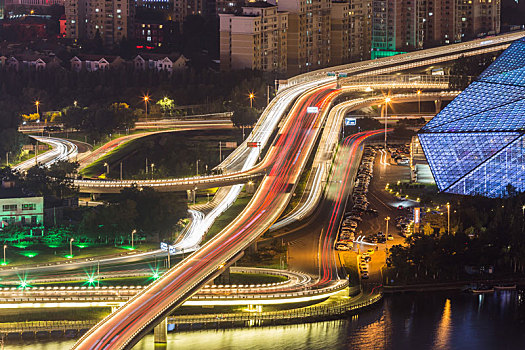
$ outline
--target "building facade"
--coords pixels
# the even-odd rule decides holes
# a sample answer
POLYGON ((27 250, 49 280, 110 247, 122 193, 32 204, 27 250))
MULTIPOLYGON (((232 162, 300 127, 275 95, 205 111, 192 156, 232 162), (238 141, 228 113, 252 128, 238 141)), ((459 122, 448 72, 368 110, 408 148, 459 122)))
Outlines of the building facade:
POLYGON ((74 39, 95 39, 99 34, 105 46, 111 47, 122 40, 125 37, 130 37, 133 33, 134 1, 133 3, 129 0, 88 0, 84 1, 72 0, 66 0, 65 4, 66 24, 66 37, 74 39))
POLYGON ((372 0, 349 0, 349 30, 350 52, 350 61, 361 61, 370 59, 371 55, 372 12, 372 0))
POLYGON ((331 0, 281 0, 277 2, 279 10, 288 12, 288 30, 287 63, 289 75, 314 70, 331 64, 330 47, 330 33, 331 25, 330 21, 331 13, 331 0))
POLYGON ((418 135, 439 191, 468 195, 481 195, 489 197, 501 197, 507 195, 509 185, 521 193, 525 190, 525 38, 515 42, 470 85, 438 114, 423 127, 418 135))
POLYGON ((331 7, 331 14, 330 47, 331 51, 330 54, 332 58, 331 64, 338 65, 349 62, 350 58, 350 47, 349 24, 349 3, 346 1, 333 1, 331 7))
POLYGON ((283 72, 287 70, 287 40, 288 14, 284 12, 279 12, 277 6, 264 2, 249 3, 244 7, 241 15, 229 14, 219 14, 220 20, 220 52, 221 70, 253 69, 257 70, 283 72))
POLYGON ((35 226, 42 226, 44 222, 44 202, 43 197, 28 196, 16 189, 2 189, 0 192, 1 228, 10 225, 35 226))
MULTIPOLYGON (((371 44, 372 58, 383 57, 402 52, 458 42, 489 34, 496 34, 500 32, 500 11, 501 5, 500 0, 372 0, 372 25, 371 44)), ((359 0, 355 3, 361 4, 359 0)))

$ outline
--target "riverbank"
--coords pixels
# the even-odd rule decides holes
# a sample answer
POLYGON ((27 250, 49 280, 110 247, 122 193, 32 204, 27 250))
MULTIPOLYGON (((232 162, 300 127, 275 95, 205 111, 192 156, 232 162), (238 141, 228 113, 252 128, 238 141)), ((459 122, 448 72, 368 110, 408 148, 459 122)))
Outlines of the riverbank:
POLYGON ((410 292, 442 291, 451 290, 463 290, 472 285, 484 285, 493 286, 506 284, 525 285, 525 277, 518 278, 509 278, 487 279, 476 279, 456 281, 436 283, 424 283, 400 285, 383 285, 383 293, 388 294, 410 292))

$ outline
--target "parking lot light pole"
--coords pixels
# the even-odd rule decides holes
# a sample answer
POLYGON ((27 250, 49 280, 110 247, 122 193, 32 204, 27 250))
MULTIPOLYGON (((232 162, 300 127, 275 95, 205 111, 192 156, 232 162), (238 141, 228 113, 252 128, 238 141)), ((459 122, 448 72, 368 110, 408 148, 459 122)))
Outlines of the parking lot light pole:
POLYGON ((386 97, 385 100, 385 111, 384 115, 385 117, 384 121, 385 125, 384 146, 385 150, 387 149, 387 129, 388 111, 388 103, 391 102, 391 98, 390 97, 386 97))
POLYGON ((386 227, 385 240, 385 251, 388 251, 388 227, 390 218, 388 215, 385 219, 386 223, 386 227))

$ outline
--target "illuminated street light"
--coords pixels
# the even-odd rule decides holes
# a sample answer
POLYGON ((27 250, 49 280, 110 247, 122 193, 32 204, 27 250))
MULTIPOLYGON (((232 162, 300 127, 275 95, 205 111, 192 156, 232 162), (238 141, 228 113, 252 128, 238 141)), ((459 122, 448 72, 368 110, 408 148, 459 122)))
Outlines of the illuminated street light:
POLYGON ((147 95, 145 95, 144 97, 143 95, 143 100, 145 104, 145 112, 147 118, 148 115, 148 103, 150 99, 151 98, 147 95))
POLYGON ((40 117, 39 113, 39 109, 40 101, 36 100, 35 103, 36 108, 36 112, 38 116, 39 117, 40 117))
POLYGON ((447 202, 447 217, 448 227, 448 231, 447 231, 450 235, 450 203, 447 202))
POLYGON ((131 233, 131 248, 134 249, 134 234, 136 233, 136 229, 133 229, 131 233))
POLYGON ((71 238, 70 241, 70 258, 73 258, 72 249, 72 243, 74 240, 74 238, 71 238))
POLYGON ((390 218, 388 215, 385 219, 386 223, 385 244, 385 252, 388 252, 388 226, 390 218))
POLYGON ((387 127, 388 109, 388 103, 391 102, 391 98, 390 97, 386 97, 385 100, 385 121, 384 143, 385 152, 387 148, 387 127))
POLYGON ((420 96, 422 92, 421 90, 417 90, 418 102, 418 114, 421 114, 420 103, 420 96))
POLYGON ((104 164, 104 165, 106 168, 106 174, 109 174, 109 165, 106 161, 104 164))
POLYGON ((253 108, 253 100, 255 96, 256 95, 252 92, 250 92, 248 96, 249 96, 250 102, 250 107, 253 108))

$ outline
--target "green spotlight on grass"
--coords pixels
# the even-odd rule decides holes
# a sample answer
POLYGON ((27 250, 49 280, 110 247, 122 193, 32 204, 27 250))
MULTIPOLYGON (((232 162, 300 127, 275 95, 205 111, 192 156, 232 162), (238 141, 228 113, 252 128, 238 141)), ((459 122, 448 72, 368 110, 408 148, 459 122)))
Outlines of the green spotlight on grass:
POLYGON ((40 254, 36 251, 23 251, 18 253, 23 256, 28 258, 32 258, 40 254))
POLYGON ((71 259, 75 256, 68 254, 64 256, 64 257, 68 259, 71 259))

